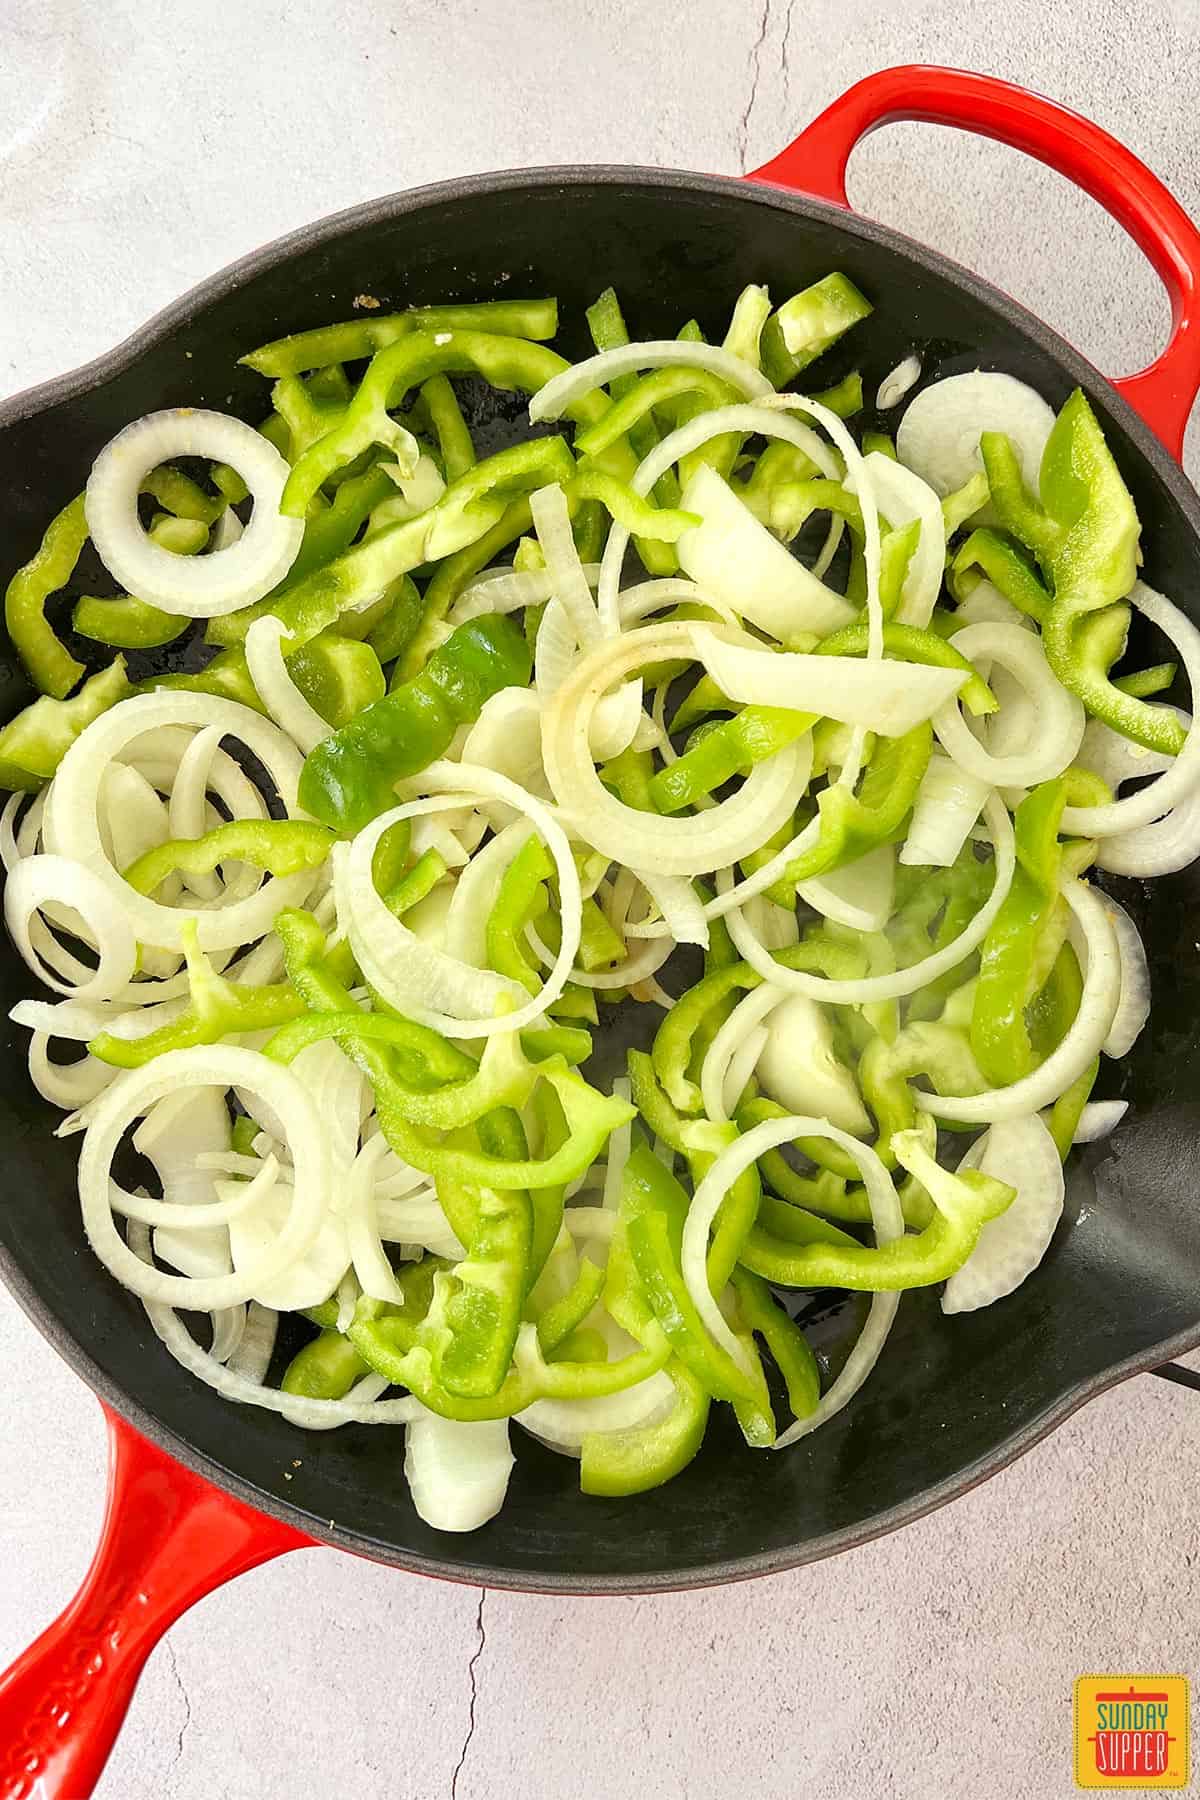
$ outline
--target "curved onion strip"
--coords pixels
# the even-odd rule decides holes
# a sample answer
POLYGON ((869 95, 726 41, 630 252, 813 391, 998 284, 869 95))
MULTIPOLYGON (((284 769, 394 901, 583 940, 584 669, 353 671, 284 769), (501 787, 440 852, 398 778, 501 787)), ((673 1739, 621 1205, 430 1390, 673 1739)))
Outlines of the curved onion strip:
POLYGON ((863 467, 873 486, 875 502, 895 529, 917 519, 920 525, 919 538, 906 572, 896 617, 900 623, 924 628, 928 625, 941 590, 944 571, 946 542, 944 518, 938 496, 920 476, 893 459, 875 450, 863 459, 863 467))
POLYGON ((539 1439, 568 1454, 579 1455, 585 1434, 631 1429, 651 1423, 657 1415, 668 1415, 675 1402, 675 1388, 669 1377, 661 1370, 630 1387, 615 1394, 572 1400, 545 1398, 534 1402, 515 1416, 515 1422, 523 1426, 539 1439))
POLYGON ((1047 1125, 1036 1112, 998 1122, 972 1144, 959 1164, 960 1169, 975 1169, 1009 1184, 1016 1192, 1007 1210, 984 1223, 972 1253, 947 1282, 941 1299, 942 1312, 950 1314, 977 1310, 1013 1292, 1042 1261, 1063 1212, 1064 1184, 1062 1160, 1047 1125))
MULTIPOLYGON (((960 934, 946 946, 908 968, 893 973, 850 980, 834 980, 782 967, 768 952, 737 907, 727 913, 730 935, 743 958, 777 988, 834 1004, 862 1004, 905 997, 956 966, 981 943, 1008 893, 1015 867, 1014 833, 1007 809, 995 793, 985 803, 984 814, 995 848, 993 886, 987 900, 960 934)), ((729 878, 718 875, 718 883, 729 878)))
POLYGON ((255 428, 227 415, 192 407, 155 412, 125 427, 98 455, 86 486, 85 511, 89 532, 103 564, 123 588, 172 615, 208 619, 235 611, 265 596, 282 579, 296 558, 303 534, 303 520, 285 517, 278 509, 290 469, 280 453, 255 428), (199 456, 232 464, 250 489, 254 503, 249 525, 231 546, 203 556, 185 557, 173 553, 152 542, 137 518, 137 500, 142 481, 151 470, 173 458, 199 456))
MULTIPOLYGON (((173 1202, 139 1194, 130 1194, 114 1182, 110 1183, 110 1200, 114 1212, 150 1227, 164 1226, 187 1231, 209 1229, 228 1224, 256 1206, 276 1185, 280 1172, 279 1160, 272 1154, 260 1163, 257 1172, 250 1181, 236 1183, 237 1192, 209 1202, 173 1202)), ((212 1184, 212 1191, 216 1194, 217 1184, 212 1184)))
POLYGON ((55 1064, 49 1057, 50 1038, 46 1033, 35 1031, 30 1042, 28 1056, 30 1078, 38 1094, 51 1104, 72 1112, 89 1105, 116 1079, 119 1071, 89 1054, 70 1064, 55 1064))
POLYGON ((1126 1056, 1141 1033, 1149 1017, 1151 1005, 1151 986, 1147 957, 1137 926, 1124 908, 1107 893, 1103 898, 1104 907, 1115 936, 1120 962, 1120 997, 1110 1029, 1101 1047, 1103 1055, 1115 1059, 1126 1056))
POLYGON ((249 1300, 259 1287, 303 1256, 315 1237, 330 1202, 330 1175, 324 1132, 307 1092, 288 1069, 252 1051, 226 1044, 168 1051, 141 1069, 128 1071, 90 1107, 79 1163, 79 1187, 84 1226, 90 1245, 110 1273, 144 1298, 198 1310, 214 1310, 249 1300), (110 1187, 111 1164, 127 1127, 158 1100, 183 1088, 241 1086, 262 1097, 284 1124, 296 1174, 290 1214, 267 1254, 233 1275, 196 1279, 149 1270, 120 1237, 112 1217, 110 1187))
POLYGON ((246 633, 244 649, 250 675, 267 711, 278 727, 288 735, 306 755, 333 730, 300 691, 290 675, 281 647, 282 640, 290 635, 281 620, 273 615, 267 614, 252 623, 246 633))
POLYGON ((876 396, 876 411, 888 410, 897 405, 905 397, 920 378, 922 367, 921 358, 914 354, 910 354, 894 367, 879 385, 876 396))
POLYGON ((138 949, 133 927, 119 900, 99 876, 90 869, 63 856, 39 854, 22 859, 7 877, 4 898, 5 924, 25 963, 48 987, 81 1002, 115 999, 132 980, 137 966, 138 949), (49 903, 68 907, 83 916, 98 951, 98 967, 77 985, 67 984, 49 971, 35 949, 29 930, 31 916, 49 903))
POLYGON ((365 980, 391 1005, 416 1021, 457 1039, 520 1030, 533 1022, 560 995, 570 975, 579 948, 582 900, 578 874, 566 834, 547 808, 526 791, 495 772, 477 766, 435 762, 419 778, 431 798, 402 804, 374 821, 349 844, 336 846, 334 860, 338 912, 365 980), (425 943, 389 912, 375 889, 372 873, 373 852, 384 830, 400 820, 442 810, 450 798, 456 803, 496 800, 526 817, 549 851, 557 869, 562 930, 560 948, 542 991, 530 1000, 511 981, 471 967, 425 943), (482 1015, 477 1010, 481 1002, 492 1010, 482 1015), (512 1012, 497 1010, 521 1001, 512 1012))
POLYGON ((316 870, 268 879, 254 895, 230 905, 193 911, 173 909, 134 892, 105 856, 97 813, 103 771, 111 759, 121 755, 141 734, 159 725, 180 723, 220 729, 222 735, 240 740, 264 766, 290 816, 300 816, 295 796, 303 759, 279 728, 241 704, 198 693, 166 691, 125 700, 90 724, 64 755, 51 789, 50 809, 55 840, 61 852, 90 869, 114 894, 139 943, 181 952, 183 927, 194 915, 200 948, 207 951, 238 947, 262 937, 281 908, 302 903, 317 879, 316 870))
POLYGON ((896 449, 901 461, 920 475, 943 498, 962 486, 983 467, 979 447, 983 431, 1002 431, 1011 438, 1027 485, 1037 493, 1042 456, 1054 421, 1054 412, 1035 390, 1008 373, 976 370, 943 378, 926 387, 907 408, 896 433, 896 449))
MULTIPOLYGON (((668 934, 640 944, 621 962, 608 969, 590 971, 573 967, 568 978, 572 984, 598 991, 633 986, 655 974, 664 964, 675 947, 675 940, 668 934)), ((545 966, 552 968, 556 954, 547 946, 531 923, 526 926, 525 937, 531 948, 545 966)))
MULTIPOLYGON (((548 569, 538 569, 522 571, 505 567, 483 572, 465 589, 447 616, 447 623, 453 626, 487 614, 510 612, 545 603, 555 592, 548 569)), ((599 563, 582 564, 584 577, 593 590, 599 578, 599 563)))
POLYGON ((1106 899, 1078 880, 1063 882, 1063 894, 1086 941, 1086 968, 1077 1017, 1058 1046, 1033 1073, 1006 1087, 967 1097, 945 1097, 914 1090, 916 1104, 936 1117, 977 1124, 988 1124, 1041 1110, 1055 1099, 1088 1068, 1105 1043, 1117 1012, 1121 989, 1121 964, 1115 933, 1107 910, 1106 899))
POLYGON ((655 871, 634 868, 633 872, 658 909, 667 928, 668 935, 676 943, 692 943, 707 949, 709 942, 709 932, 702 905, 691 882, 682 876, 662 875, 655 871))
MULTIPOLYGON (((251 1301, 246 1308, 246 1323, 236 1351, 229 1358, 230 1373, 250 1382, 262 1383, 265 1379, 273 1355, 278 1332, 278 1312, 257 1301, 251 1301)), ((133 1224, 129 1232, 131 1246, 141 1254, 138 1235, 142 1228, 133 1224)))
MULTIPOLYGON (((1089 719, 1077 759, 1080 765, 1098 775, 1117 794, 1126 782, 1159 776, 1172 768, 1176 760, 1174 756, 1153 750, 1134 741, 1097 719, 1089 719)), ((1186 730, 1191 730, 1192 717, 1183 709, 1163 703, 1161 709, 1177 718, 1186 730)))
MULTIPOLYGON (((705 1055, 701 1075, 701 1092, 705 1112, 710 1120, 726 1122, 732 1116, 726 1089, 732 1061, 737 1051, 759 1028, 784 998, 783 993, 765 983, 744 996, 715 1034, 705 1055)), ((741 1091, 733 1097, 735 1103, 741 1091)))
POLYGON ((600 635, 599 621, 591 591, 573 540, 570 515, 561 484, 555 483, 538 490, 530 496, 530 507, 535 531, 543 553, 553 595, 565 613, 577 643, 588 646, 600 635))
POLYGON ((901 865, 948 867, 953 864, 976 823, 989 791, 989 784, 970 774, 947 756, 937 751, 930 759, 917 794, 906 836, 898 858, 901 865))
POLYGON ((386 1141, 377 1136, 364 1145, 349 1172, 351 1194, 347 1212, 348 1241, 354 1272, 364 1295, 372 1299, 404 1305, 404 1297, 383 1248, 378 1222, 375 1189, 375 1172, 387 1149, 386 1141))
MULTIPOLYGON (((1107 837, 1153 823, 1195 790, 1200 781, 1200 734, 1193 723, 1181 750, 1165 773, 1136 793, 1102 806, 1064 808, 1061 829, 1064 835, 1107 837)), ((1200 692, 1200 630, 1174 605, 1139 580, 1128 596, 1129 601, 1169 638, 1183 663, 1193 696, 1200 692)))
POLYGON ((1125 1100, 1087 1102, 1082 1110, 1072 1142, 1077 1145, 1099 1141, 1108 1136, 1121 1122, 1129 1108, 1129 1102, 1125 1100))
MULTIPOLYGON (((225 1364, 240 1346, 245 1331, 247 1310, 243 1304, 235 1307, 218 1310, 211 1313, 212 1338, 208 1352, 215 1362, 225 1364)), ((228 516, 235 516, 226 513, 219 524, 228 516)))
MULTIPOLYGON (((741 1366, 747 1367, 744 1349, 728 1325, 707 1284, 707 1254, 711 1226, 724 1197, 741 1174, 765 1152, 805 1136, 826 1138, 840 1145, 853 1158, 862 1173, 877 1243, 883 1245, 904 1235, 903 1215, 893 1182, 874 1150, 822 1119, 803 1115, 791 1115, 755 1126, 720 1153, 695 1190, 683 1231, 682 1270, 690 1294, 712 1336, 741 1366)), ((849 1401, 874 1365, 898 1306, 898 1295, 876 1295, 868 1322, 838 1379, 809 1418, 798 1422, 777 1442, 777 1449, 814 1429, 849 1401)))
MULTIPOLYGON (((497 897, 506 870, 531 834, 531 828, 523 818, 503 828, 473 856, 456 881, 446 916, 445 947, 447 953, 461 962, 480 969, 487 967, 486 940, 487 921, 497 897)), ((554 957, 547 955, 547 963, 552 963, 554 957)))
MULTIPOLYGON (((764 435, 790 442, 805 451, 828 478, 839 479, 842 473, 827 446, 813 429, 781 415, 777 408, 784 403, 824 421, 836 417, 826 409, 799 396, 772 396, 772 405, 736 405, 708 411, 670 434, 642 461, 630 484, 644 498, 668 469, 715 437, 731 432, 764 435)), ((602 630, 613 636, 621 629, 620 580, 630 533, 615 520, 609 533, 601 565, 597 601, 602 630)), ((863 502, 864 524, 867 528, 868 585, 872 570, 870 518, 875 524, 875 591, 878 595, 878 523, 870 494, 863 502)), ((853 467, 861 466, 862 456, 839 420, 835 422, 853 451, 853 467)), ((840 435, 830 430, 840 448, 845 449, 840 435)))
POLYGON ((765 398, 775 392, 769 380, 733 352, 705 344, 678 340, 657 340, 629 344, 586 358, 555 376, 531 397, 528 412, 532 424, 558 419, 571 404, 624 375, 658 367, 679 366, 706 369, 751 398, 765 398))
POLYGON ((1019 627, 987 622, 967 626, 952 635, 949 643, 972 662, 987 660, 1007 670, 1027 692, 1036 724, 1025 752, 1001 756, 992 754, 968 728, 955 698, 933 715, 934 730, 947 753, 962 770, 991 785, 1005 787, 1028 786, 1057 776, 1074 760, 1083 738, 1087 718, 1080 700, 1061 686, 1047 663, 1038 638, 1019 627))
MULTIPOLYGON (((207 727, 195 733, 187 743, 179 760, 170 789, 168 806, 169 834, 172 839, 191 839, 203 835, 208 828, 207 794, 214 760, 220 748, 221 733, 217 727, 207 727)), ((195 874, 183 873, 183 887, 203 899, 215 900, 221 892, 221 880, 215 872, 195 874)))
POLYGON ((747 854, 785 822, 804 788, 796 783, 800 760, 794 744, 755 766, 737 794, 693 818, 653 818, 622 803, 604 787, 595 768, 589 745, 589 722, 600 699, 624 674, 681 653, 697 656, 711 628, 679 623, 645 627, 601 643, 579 663, 543 715, 543 758, 552 790, 573 828, 604 855, 656 873, 691 876, 719 869, 747 854))

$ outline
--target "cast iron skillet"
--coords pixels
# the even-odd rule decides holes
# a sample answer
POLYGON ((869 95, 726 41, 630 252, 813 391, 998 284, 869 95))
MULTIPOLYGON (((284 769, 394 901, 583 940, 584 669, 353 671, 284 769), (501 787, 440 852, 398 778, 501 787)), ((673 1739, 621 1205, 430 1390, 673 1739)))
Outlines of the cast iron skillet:
MULTIPOLYGON (((1119 889, 1146 933, 1157 979, 1150 1031, 1116 1074, 1133 1106, 1120 1132, 1072 1168, 1066 1218, 1042 1270, 1012 1297, 978 1315, 943 1320, 934 1291, 907 1296, 885 1357, 854 1405, 786 1455, 750 1454, 724 1419, 715 1420, 698 1461, 660 1492, 620 1503, 580 1497, 575 1466, 523 1438, 508 1501, 497 1521, 462 1540, 434 1534, 416 1518, 400 1474, 397 1433, 356 1427, 307 1436, 272 1415, 228 1405, 179 1369, 154 1340, 138 1304, 112 1281, 84 1247, 73 1180, 77 1145, 52 1138, 53 1115, 27 1082, 23 1034, 8 1032, 0 1052, 0 1124, 5 1150, 0 1272, 25 1309, 111 1410, 112 1486, 104 1542, 80 1597, 0 1685, 0 1793, 75 1796, 91 1790, 149 1647, 180 1611, 227 1576, 314 1539, 423 1573, 502 1587, 576 1593, 652 1591, 726 1581, 793 1567, 897 1528, 1003 1467, 1099 1390, 1200 1344, 1200 1217, 1196 1214, 1198 976, 1185 922, 1196 884, 1186 876, 1119 889)), ((1186 606, 1200 589, 1200 505, 1174 459, 1200 376, 1194 306, 1200 235, 1156 179, 1108 135, 1054 104, 983 76, 911 67, 862 81, 748 185, 728 179, 630 168, 563 168, 472 178, 372 202, 295 234, 216 276, 98 363, 0 407, 0 479, 5 525, 2 578, 32 551, 47 518, 78 489, 96 451, 126 421, 157 407, 192 402, 261 414, 262 383, 234 366, 238 353, 282 333, 347 315, 364 291, 388 305, 547 292, 561 299, 567 353, 583 353, 582 309, 612 282, 641 335, 670 335, 689 313, 718 333, 740 286, 755 279, 781 296, 838 267, 878 302, 874 319, 824 378, 862 362, 867 390, 915 347, 928 377, 980 365, 1013 371, 1058 405, 1077 383, 1089 393, 1140 508, 1149 581, 1186 606), (1014 302, 940 256, 846 210, 844 168, 863 133, 898 118, 918 118, 998 136, 1072 176, 1105 204, 1149 254, 1171 293, 1176 323, 1170 347, 1149 370, 1116 387, 1014 302)), ((8 945, 0 951, 0 1017, 30 982, 8 945)), ((834 1348, 857 1328, 849 1306, 818 1325, 834 1348)), ((11 714, 28 696, 10 656, 0 697, 11 714)), ((518 414, 498 418, 472 419, 490 449, 518 414)))

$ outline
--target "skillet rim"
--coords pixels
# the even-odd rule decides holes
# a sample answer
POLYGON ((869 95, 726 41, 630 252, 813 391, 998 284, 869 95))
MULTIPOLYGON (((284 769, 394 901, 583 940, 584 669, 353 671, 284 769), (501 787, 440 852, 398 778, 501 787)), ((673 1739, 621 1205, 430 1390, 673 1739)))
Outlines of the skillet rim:
MULTIPOLYGON (((964 291, 1035 343, 1080 386, 1103 389, 1105 403, 1164 485, 1186 528, 1200 541, 1200 499, 1178 462, 1109 379, 1041 319, 992 284, 951 259, 891 227, 802 192, 751 179, 631 165, 568 164, 476 174, 400 191, 343 209, 282 235, 222 268, 178 297, 119 343, 85 364, 0 401, 0 432, 114 378, 216 301, 267 270, 349 233, 434 206, 524 190, 632 185, 671 192, 709 193, 806 217, 893 252, 964 291)), ((517 1592, 572 1595, 645 1594, 692 1590, 782 1573, 862 1545, 920 1519, 1010 1466, 1090 1400, 1130 1377, 1200 1348, 1200 1322, 1069 1387, 1043 1412, 963 1469, 871 1519, 789 1547, 651 1576, 554 1574, 532 1583, 512 1571, 413 1553, 315 1517, 216 1463, 168 1427, 95 1364, 86 1346, 54 1315, 10 1250, 0 1242, 0 1278, 32 1323, 101 1400, 161 1450, 251 1508, 292 1526, 320 1543, 429 1577, 517 1592)))

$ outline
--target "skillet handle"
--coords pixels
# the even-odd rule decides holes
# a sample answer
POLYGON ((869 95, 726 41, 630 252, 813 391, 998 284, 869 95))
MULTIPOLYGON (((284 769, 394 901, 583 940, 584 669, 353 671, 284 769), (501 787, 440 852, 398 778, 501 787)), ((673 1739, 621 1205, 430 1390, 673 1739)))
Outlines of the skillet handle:
POLYGON ((174 1462, 105 1407, 109 1436, 109 1475, 106 1511, 99 1546, 79 1591, 63 1612, 0 1679, 0 1800, 84 1800, 93 1792, 120 1728, 145 1661, 167 1628, 193 1603, 233 1577, 280 1554, 312 1542, 288 1526, 258 1514, 174 1462))
POLYGON ((901 120, 941 124, 996 139, 1043 162, 1090 193, 1139 245, 1163 281, 1172 305, 1172 330, 1167 348, 1147 368, 1113 383, 1175 456, 1180 456, 1188 417, 1200 386, 1200 231, 1161 181, 1129 150, 1103 129, 1058 103, 994 77, 928 64, 893 67, 862 79, 835 101, 784 150, 748 178, 784 186, 848 207, 844 175, 850 154, 861 139, 880 126, 901 120))

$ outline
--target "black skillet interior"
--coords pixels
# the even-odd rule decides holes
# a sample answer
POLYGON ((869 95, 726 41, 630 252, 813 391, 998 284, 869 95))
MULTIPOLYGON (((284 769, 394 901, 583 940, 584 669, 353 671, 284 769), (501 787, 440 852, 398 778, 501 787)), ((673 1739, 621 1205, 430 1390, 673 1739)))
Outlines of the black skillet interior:
MULTIPOLYGON (((518 1464, 503 1514, 480 1533, 450 1542, 418 1521, 405 1491, 397 1433, 356 1427, 307 1437, 270 1414, 228 1405, 182 1372, 157 1345, 137 1304, 107 1276, 83 1244, 73 1181, 77 1144, 52 1138, 56 1116, 29 1087, 23 1034, 8 1027, 0 1054, 0 1114, 7 1196, 0 1212, 0 1269, 34 1318, 86 1379, 149 1436, 240 1495, 346 1547, 431 1573, 541 1590, 641 1590, 727 1579, 793 1565, 901 1524, 1006 1463, 1092 1391, 1200 1340, 1200 1222, 1195 1211, 1198 981, 1192 876, 1118 885, 1151 946, 1155 1007, 1149 1031, 1104 1091, 1128 1094, 1132 1111, 1112 1141, 1072 1160, 1067 1217, 1041 1270, 1014 1296, 978 1315, 943 1320, 935 1291, 908 1295, 883 1361, 854 1405, 813 1438, 780 1456, 746 1450, 725 1408, 692 1468, 660 1492, 621 1503, 580 1497, 576 1467, 518 1433, 518 1464)), ((838 267, 875 300, 874 318, 812 373, 818 387, 859 365, 868 391, 910 350, 922 354, 925 379, 975 366, 1003 368, 1033 383, 1055 406, 1080 382, 1095 401, 1142 515, 1147 579, 1186 606, 1200 589, 1200 508, 1178 469, 1090 366, 1014 304, 929 251, 824 205, 721 180, 637 171, 582 170, 487 178, 381 202, 315 228, 217 278, 93 368, 0 409, 0 484, 6 497, 1 579, 32 551, 48 517, 80 488, 95 452, 126 421, 165 404, 202 403, 260 418, 268 390, 235 359, 271 336, 352 314, 356 296, 373 295, 385 308, 432 301, 557 293, 567 354, 585 352, 584 307, 610 282, 618 288, 636 336, 672 336, 691 314, 718 336, 739 288, 753 279, 781 297, 838 267)), ((487 449, 519 430, 520 409, 476 398, 472 424, 487 449)), ((819 1340, 837 1353, 857 1324, 848 1305, 813 1321, 819 1340)), ((3 1012, 32 985, 8 944, 0 952, 3 1012)), ((0 693, 6 717, 28 696, 10 654, 0 693)))

